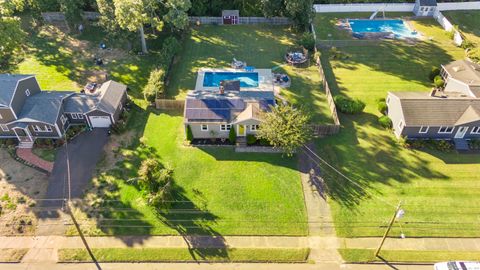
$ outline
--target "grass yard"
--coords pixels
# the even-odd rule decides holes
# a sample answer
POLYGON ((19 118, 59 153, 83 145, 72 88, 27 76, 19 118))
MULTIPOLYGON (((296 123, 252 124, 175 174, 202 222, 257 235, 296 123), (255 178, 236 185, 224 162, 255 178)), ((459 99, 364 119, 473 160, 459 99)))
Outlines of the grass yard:
MULTIPOLYGON (((323 40, 352 40, 353 38, 351 34, 347 31, 342 31, 338 29, 336 25, 339 20, 346 19, 367 19, 373 14, 370 12, 353 12, 351 13, 317 13, 315 17, 313 22, 316 34, 318 39, 323 40)), ((385 13, 386 18, 393 18, 410 17, 414 15, 413 13, 389 12, 385 13)), ((381 11, 377 16, 382 16, 381 11)))
POLYGON ((220 26, 208 26, 193 27, 190 36, 186 41, 179 62, 174 66, 170 83, 167 90, 167 95, 173 98, 180 99, 184 98, 188 90, 194 89, 198 70, 203 67, 212 67, 217 68, 230 67, 231 62, 234 57, 239 60, 246 61, 248 65, 258 68, 274 68, 274 72, 285 72, 292 78, 291 88, 281 92, 291 103, 305 105, 313 115, 313 121, 321 123, 332 123, 325 95, 321 88, 321 80, 313 61, 312 66, 295 68, 284 64, 283 57, 289 47, 294 46, 296 37, 291 30, 282 26, 254 25, 220 26))
POLYGON ((57 149, 56 148, 50 149, 46 148, 42 148, 34 147, 33 149, 32 147, 32 152, 39 157, 47 161, 54 162, 57 153, 57 149))
POLYGON ((342 128, 340 134, 317 141, 318 153, 354 180, 358 186, 338 176, 328 168, 324 168, 337 232, 341 236, 351 237, 366 236, 381 236, 398 202, 402 199, 406 213, 400 224, 396 224, 390 236, 399 236, 402 231, 407 237, 420 236, 480 236, 480 226, 478 222, 480 206, 480 155, 461 155, 454 153, 442 153, 434 151, 418 151, 408 150, 399 145, 391 131, 384 130, 377 122, 380 115, 377 109, 376 99, 385 98, 388 91, 429 91, 431 87, 428 77, 431 67, 464 57, 463 50, 454 46, 445 32, 431 19, 410 22, 426 36, 433 37, 431 41, 420 42, 413 46, 398 42, 386 42, 379 46, 369 47, 349 47, 338 49, 349 58, 343 60, 329 59, 329 52, 324 52, 322 56, 327 75, 334 91, 352 97, 358 98, 368 104, 363 114, 351 116, 341 115, 342 128))
POLYGON ((144 132, 142 140, 147 147, 135 147, 131 150, 119 150, 126 159, 116 165, 118 169, 98 178, 103 181, 98 187, 101 193, 95 200, 105 201, 100 207, 92 207, 89 212, 98 214, 91 228, 84 227, 87 234, 146 235, 176 234, 229 235, 307 235, 306 215, 300 178, 297 168, 297 159, 283 157, 277 154, 234 153, 233 148, 216 147, 203 149, 183 146, 183 116, 157 112, 146 113, 137 112, 134 122, 135 128, 144 132), (156 157, 164 164, 173 168, 175 181, 175 200, 170 211, 159 213, 147 205, 140 189, 126 180, 136 176, 140 160, 149 156, 156 157), (109 200, 121 200, 110 204, 109 200))
POLYGON ((445 11, 441 13, 448 18, 452 24, 458 26, 460 31, 465 35, 466 39, 474 44, 474 48, 471 49, 472 51, 470 55, 471 58, 477 58, 475 59, 478 63, 480 60, 480 10, 471 10, 467 11, 445 11))
MULTIPOLYGON (((290 263, 297 262, 306 262, 309 253, 309 249, 262 248, 263 249, 255 248, 226 248, 222 249, 212 248, 189 249, 181 248, 107 248, 95 249, 91 250, 99 262, 158 262, 165 261, 172 262, 176 261, 189 262, 278 262, 290 263)), ((64 262, 90 262, 91 258, 85 249, 59 249, 59 261, 64 262)))
MULTIPOLYGON (((430 251, 408 250, 382 250, 379 255, 381 257, 386 261, 391 262, 411 262, 434 263, 444 261, 476 261, 480 260, 480 252, 454 251, 430 251)), ((377 262, 382 262, 384 261, 374 255, 375 249, 338 249, 343 259, 348 263, 377 262)))
POLYGON ((21 249, 7 248, 5 249, 0 249, 0 262, 5 263, 19 263, 27 252, 28 252, 28 249, 21 249))

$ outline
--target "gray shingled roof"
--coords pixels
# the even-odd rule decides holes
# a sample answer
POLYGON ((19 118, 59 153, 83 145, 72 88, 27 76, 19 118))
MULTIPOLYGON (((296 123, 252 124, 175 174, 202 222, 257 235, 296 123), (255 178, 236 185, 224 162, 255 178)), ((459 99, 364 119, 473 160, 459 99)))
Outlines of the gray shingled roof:
POLYGON ((468 85, 480 85, 480 65, 466 60, 458 60, 443 66, 452 78, 456 79, 465 83, 468 85))
POLYGON ((25 78, 32 77, 32 75, 18 75, 4 74, 0 74, 0 107, 1 105, 5 106, 9 106, 10 103, 12 98, 18 81, 25 78))
POLYGON ((431 97, 428 93, 416 92, 392 92, 393 95, 397 96, 400 100, 406 126, 453 126, 461 124, 464 124, 476 121, 480 121, 480 99, 456 97, 449 97, 445 98, 437 97, 431 97))
POLYGON ((111 80, 103 84, 98 91, 100 91, 100 98, 99 96, 100 101, 97 106, 97 109, 109 113, 113 114, 118 107, 121 101, 122 97, 127 90, 127 86, 123 84, 111 80))
POLYGON ((435 0, 420 0, 419 3, 420 1, 420 6, 437 6, 437 1, 435 0))
POLYGON ((66 91, 42 91, 27 98, 23 107, 18 117, 19 121, 24 121, 35 120, 54 125, 56 122, 59 112, 62 107, 62 100, 70 95, 74 94, 74 92, 66 91))
POLYGON ((99 102, 99 98, 96 96, 89 95, 85 94, 79 94, 77 93, 66 99, 64 106, 64 111, 68 113, 85 113, 89 111, 94 110, 99 102))

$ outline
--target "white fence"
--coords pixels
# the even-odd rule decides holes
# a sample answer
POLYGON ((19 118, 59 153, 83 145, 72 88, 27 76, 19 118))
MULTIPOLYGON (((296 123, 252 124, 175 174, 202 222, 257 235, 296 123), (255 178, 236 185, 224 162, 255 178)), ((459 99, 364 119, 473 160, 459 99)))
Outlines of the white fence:
POLYGON ((365 3, 361 4, 318 4, 314 5, 314 8, 317 13, 324 13, 347 12, 374 12, 380 10, 380 11, 395 12, 412 12, 415 4, 411 3, 365 3))
POLYGON ((436 10, 434 14, 434 17, 437 21, 445 30, 450 32, 453 31, 454 31, 454 35, 453 39, 455 44, 458 46, 460 46, 463 42, 463 38, 462 38, 460 33, 456 30, 455 29, 452 23, 438 10, 436 10))
POLYGON ((475 1, 477 2, 462 2, 442 3, 438 3, 438 8, 440 11, 459 10, 479 10, 480 8, 480 1, 475 1))
MULTIPOLYGON (((282 17, 274 17, 270 18, 260 17, 239 17, 239 24, 265 24, 282 25, 286 25, 291 24, 291 22, 288 18, 282 17)), ((200 22, 202 24, 222 24, 223 22, 223 18, 221 17, 189 17, 189 21, 192 23, 200 22)))

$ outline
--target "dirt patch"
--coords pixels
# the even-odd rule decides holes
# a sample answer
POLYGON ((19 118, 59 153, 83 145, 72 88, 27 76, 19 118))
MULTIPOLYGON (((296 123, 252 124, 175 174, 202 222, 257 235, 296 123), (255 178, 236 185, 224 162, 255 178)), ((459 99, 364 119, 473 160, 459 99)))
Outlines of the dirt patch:
POLYGON ((26 166, 14 160, 7 151, 6 149, 0 149, 0 181, 0 205, 1 209, 0 220, 0 235, 27 234, 33 234, 36 221, 35 215, 30 211, 30 207, 34 207, 38 203, 36 199, 43 198, 46 192, 48 183, 48 177, 44 174, 32 168, 26 166))
POLYGON ((117 162, 124 159, 126 154, 121 151, 132 144, 137 135, 135 131, 130 130, 122 134, 112 136, 108 143, 105 145, 104 150, 105 154, 101 170, 103 171, 107 171, 114 168, 117 162))

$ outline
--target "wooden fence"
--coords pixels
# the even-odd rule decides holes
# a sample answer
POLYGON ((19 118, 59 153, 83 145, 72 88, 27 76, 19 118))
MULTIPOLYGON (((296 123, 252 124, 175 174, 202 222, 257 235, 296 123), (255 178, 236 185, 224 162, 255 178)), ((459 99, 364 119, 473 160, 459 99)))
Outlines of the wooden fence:
MULTIPOLYGON (((63 12, 42 12, 41 14, 43 19, 47 22, 64 21, 66 18, 63 12)), ((101 14, 97 12, 93 12, 85 11, 81 13, 82 18, 85 20, 98 20, 100 15, 101 14)))
POLYGON ((184 100, 162 99, 157 99, 156 98, 155 103, 157 109, 168 110, 184 110, 184 106, 185 102, 184 100))
MULTIPOLYGON (((239 24, 260 24, 283 25, 287 25, 291 24, 291 22, 288 18, 282 17, 274 17, 270 18, 262 17, 239 17, 239 24)), ((200 24, 219 24, 217 25, 223 24, 223 18, 221 17, 189 17, 189 22, 194 23, 200 22, 200 24)))

